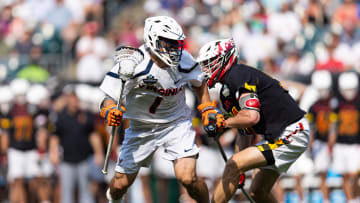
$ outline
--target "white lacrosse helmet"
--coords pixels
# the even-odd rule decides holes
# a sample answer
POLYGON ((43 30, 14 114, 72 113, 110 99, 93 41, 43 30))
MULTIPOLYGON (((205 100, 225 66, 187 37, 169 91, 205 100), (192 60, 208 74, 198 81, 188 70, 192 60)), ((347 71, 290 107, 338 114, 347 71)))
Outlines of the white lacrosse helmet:
POLYGON ((232 38, 227 39, 216 40, 206 43, 200 50, 197 60, 200 64, 203 70, 206 75, 205 75, 208 80, 208 85, 210 88, 214 86, 216 82, 219 82, 225 74, 232 66, 236 61, 238 55, 238 51, 232 38))
POLYGON ((10 103, 13 100, 14 96, 13 92, 12 92, 8 86, 1 86, 0 89, 0 104, 6 103, 10 103))
POLYGON ((28 90, 30 88, 30 84, 27 80, 18 78, 17 78, 13 80, 12 80, 10 84, 10 88, 14 95, 25 95, 25 94, 28 90))
POLYGON ((358 75, 354 72, 343 72, 345 73, 341 73, 338 79, 338 84, 340 92, 341 95, 347 100, 351 100, 355 98, 358 92, 358 88, 359 82, 358 75))
POLYGON ((325 70, 318 70, 313 73, 311 77, 311 83, 315 88, 319 90, 326 89, 330 89, 332 84, 332 79, 331 74, 329 71, 325 70))
POLYGON ((317 90, 318 95, 320 98, 321 99, 325 99, 329 97, 332 84, 332 79, 331 74, 329 71, 325 70, 318 70, 313 73, 311 77, 311 83, 313 87, 317 90))
POLYGON ((79 98, 80 102, 80 106, 82 110, 88 110, 90 107, 90 102, 92 95, 92 88, 91 86, 87 84, 81 83, 82 84, 77 84, 75 88, 75 93, 78 98, 79 98))
POLYGON ((343 90, 348 89, 355 89, 357 88, 359 83, 357 74, 354 72, 345 72, 341 74, 340 75, 338 80, 339 86, 339 88, 343 90))
POLYGON ((10 111, 11 107, 11 104, 13 100, 14 96, 14 95, 9 86, 5 85, 0 87, 0 111, 2 114, 6 114, 10 111))
POLYGON ((33 84, 29 89, 26 94, 26 99, 28 103, 35 105, 39 105, 41 102, 50 98, 50 93, 48 89, 43 85, 39 84, 33 84))
POLYGON ((153 53, 167 65, 171 67, 175 67, 179 64, 184 46, 185 36, 180 25, 172 18, 167 16, 158 16, 154 17, 150 17, 145 20, 144 33, 144 39, 146 47, 150 49, 152 53, 153 53))

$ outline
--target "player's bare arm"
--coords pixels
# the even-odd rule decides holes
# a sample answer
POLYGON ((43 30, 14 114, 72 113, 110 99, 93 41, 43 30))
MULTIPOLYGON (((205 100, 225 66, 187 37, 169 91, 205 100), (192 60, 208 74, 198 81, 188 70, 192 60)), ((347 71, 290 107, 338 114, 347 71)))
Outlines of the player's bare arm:
POLYGON ((101 102, 100 105, 100 109, 105 108, 103 107, 108 107, 108 106, 116 104, 116 101, 111 98, 112 97, 106 96, 105 96, 101 102))
MULTIPOLYGON (((260 118, 259 108, 258 110, 259 105, 256 103, 251 103, 252 104, 248 104, 248 106, 238 112, 238 113, 235 117, 231 117, 225 121, 225 127, 230 128, 240 128, 238 129, 250 127, 255 125, 259 122, 260 118), (254 108, 255 109, 250 109, 250 108, 254 108)), ((247 105, 245 102, 249 103, 251 102, 247 102, 247 101, 252 98, 245 99, 253 93, 245 93, 240 96, 240 101, 244 98, 245 100, 243 104, 240 105, 247 105)))
POLYGON ((201 103, 210 102, 210 98, 207 85, 206 81, 203 81, 202 85, 199 87, 193 87, 195 91, 195 93, 200 102, 201 103))

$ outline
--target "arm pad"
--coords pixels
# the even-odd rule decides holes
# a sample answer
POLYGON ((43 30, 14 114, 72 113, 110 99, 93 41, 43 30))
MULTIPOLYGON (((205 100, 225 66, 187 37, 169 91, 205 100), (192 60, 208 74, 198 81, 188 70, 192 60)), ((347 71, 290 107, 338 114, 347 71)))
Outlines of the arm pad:
POLYGON ((254 110, 260 112, 260 106, 261 108, 260 102, 256 93, 251 93, 245 96, 240 98, 239 101, 239 105, 241 109, 254 110))

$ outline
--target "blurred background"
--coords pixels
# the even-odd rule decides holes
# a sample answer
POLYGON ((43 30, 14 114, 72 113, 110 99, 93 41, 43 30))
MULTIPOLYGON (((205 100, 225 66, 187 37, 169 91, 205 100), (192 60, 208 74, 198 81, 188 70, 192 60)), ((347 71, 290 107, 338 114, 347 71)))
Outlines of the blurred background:
MULTIPOLYGON (((358 98, 360 62, 360 2, 354 0, 132 0, 0 0, 0 202, 25 203, 73 202, 88 203, 106 203, 105 192, 112 176, 118 150, 121 146, 121 135, 115 139, 108 176, 102 176, 101 171, 109 134, 102 119, 98 115, 98 102, 104 96, 98 87, 107 71, 113 66, 113 50, 120 45, 140 46, 143 42, 144 19, 149 16, 166 15, 174 17, 182 27, 187 37, 185 49, 196 57, 200 47, 210 40, 233 37, 240 52, 240 61, 260 69, 281 81, 308 116, 313 128, 311 143, 308 150, 277 183, 274 190, 279 202, 360 202, 359 176, 360 166, 360 103, 358 98)), ((125 202, 140 203, 193 202, 182 188, 176 182, 171 163, 161 159, 161 148, 155 155, 151 168, 141 170, 138 178, 127 194, 125 202)), ((224 164, 214 142, 206 137, 201 124, 200 117, 196 110, 197 102, 191 91, 186 90, 188 104, 193 110, 193 123, 197 133, 197 143, 201 148, 197 169, 198 175, 205 179, 210 191, 221 176, 224 164)), ((233 154, 236 130, 227 130, 220 140, 229 157, 233 154)), ((230 202, 247 202, 240 191, 230 202)), ((219 86, 211 89, 212 99, 217 99, 219 86)), ((250 171, 245 186, 247 190, 250 185, 250 171)))

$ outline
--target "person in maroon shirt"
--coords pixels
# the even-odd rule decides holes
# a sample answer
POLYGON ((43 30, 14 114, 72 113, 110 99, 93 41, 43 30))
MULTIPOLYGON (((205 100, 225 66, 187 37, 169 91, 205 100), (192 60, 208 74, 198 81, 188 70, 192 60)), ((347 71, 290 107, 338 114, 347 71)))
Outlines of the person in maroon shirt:
POLYGON ((360 154, 360 150, 359 146, 360 142, 360 98, 358 92, 359 79, 357 73, 353 72, 343 72, 338 79, 338 83, 340 94, 338 106, 335 111, 337 114, 336 141, 333 151, 333 167, 334 171, 342 175, 343 181, 343 189, 348 203, 349 202, 358 202, 357 191, 359 191, 358 174, 360 162, 356 155, 360 154))

